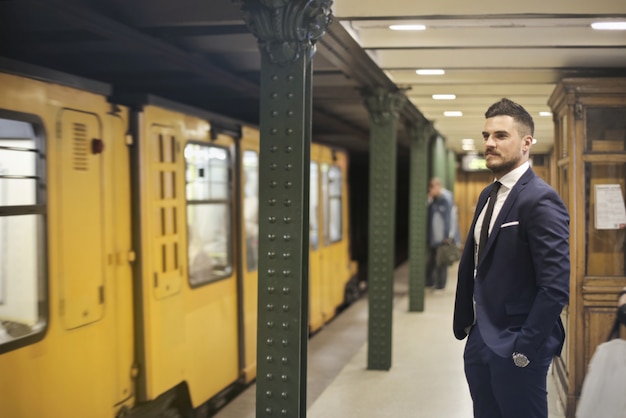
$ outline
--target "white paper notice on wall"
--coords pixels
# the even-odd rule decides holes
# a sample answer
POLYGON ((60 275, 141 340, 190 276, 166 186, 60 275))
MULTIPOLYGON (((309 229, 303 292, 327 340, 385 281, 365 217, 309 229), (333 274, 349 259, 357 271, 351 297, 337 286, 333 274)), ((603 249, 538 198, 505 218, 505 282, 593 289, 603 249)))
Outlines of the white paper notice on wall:
POLYGON ((602 184, 600 185, 595 185, 595 228, 599 230, 614 229, 621 229, 626 228, 626 209, 620 184, 602 184))

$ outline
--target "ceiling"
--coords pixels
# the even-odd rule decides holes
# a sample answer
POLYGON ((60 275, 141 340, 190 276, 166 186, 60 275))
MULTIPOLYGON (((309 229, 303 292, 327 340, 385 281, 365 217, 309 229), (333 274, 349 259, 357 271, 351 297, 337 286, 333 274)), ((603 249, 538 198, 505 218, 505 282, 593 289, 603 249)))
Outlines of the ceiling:
POLYGON ((626 76, 626 31, 598 31, 591 29, 590 24, 597 21, 626 20, 626 0, 572 0, 476 1, 442 0, 423 2, 411 0, 334 0, 334 14, 396 84, 409 89, 406 94, 412 102, 447 140, 448 146, 462 153, 462 139, 474 139, 481 151, 484 114, 489 105, 505 96, 525 106, 534 118, 536 126, 534 153, 548 153, 553 143, 553 124, 551 116, 541 117, 538 112, 550 112, 547 102, 559 79, 566 77, 606 75, 626 76), (427 28, 419 31, 391 31, 390 24, 421 24, 427 28), (445 69, 445 75, 416 75, 416 69, 445 69), (432 100, 432 94, 455 94, 457 99, 450 101, 432 100), (463 117, 444 117, 443 111, 462 111, 463 117))
MULTIPOLYGON (((479 139, 488 105, 506 96, 525 106, 535 118, 536 125, 534 153, 548 153, 552 146, 553 125, 551 117, 539 117, 539 111, 550 111, 546 103, 559 78, 575 76, 626 76, 626 31, 593 31, 589 24, 599 20, 626 20, 626 0, 527 0, 523 2, 440 0, 426 3, 406 0, 335 0, 332 5, 333 21, 317 42, 313 65, 313 131, 315 140, 367 153, 369 137, 369 117, 360 91, 377 87, 403 91, 409 101, 402 111, 398 137, 400 146, 408 146, 407 124, 429 119, 451 149, 463 154, 462 139, 479 139), (416 23, 425 25, 425 30, 414 32, 388 30, 389 24, 416 23), (443 76, 417 76, 416 68, 445 69, 443 76), (431 94, 456 94, 456 101, 434 101, 431 94), (462 111, 462 117, 443 117, 444 110, 462 111)), ((240 0, 1 0, 0 5, 0 56, 113 84, 116 91, 149 93, 253 123, 258 123, 260 58, 257 42, 243 21, 240 0)))

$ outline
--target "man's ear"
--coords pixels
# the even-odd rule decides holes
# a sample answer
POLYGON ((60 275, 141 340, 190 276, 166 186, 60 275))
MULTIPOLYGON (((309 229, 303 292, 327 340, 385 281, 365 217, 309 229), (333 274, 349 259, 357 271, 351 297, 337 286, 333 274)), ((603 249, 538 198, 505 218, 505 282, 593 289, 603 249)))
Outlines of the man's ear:
POLYGON ((533 142, 533 138, 532 135, 527 135, 523 137, 522 151, 527 152, 529 151, 531 147, 533 142))

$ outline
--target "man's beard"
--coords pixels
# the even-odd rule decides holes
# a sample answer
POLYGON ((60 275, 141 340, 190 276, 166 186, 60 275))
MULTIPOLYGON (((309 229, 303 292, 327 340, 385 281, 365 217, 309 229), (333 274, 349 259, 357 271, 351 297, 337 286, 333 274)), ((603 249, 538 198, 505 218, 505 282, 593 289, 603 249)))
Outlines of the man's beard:
POLYGON ((501 162, 499 163, 495 161, 493 165, 486 161, 486 167, 494 173, 507 173, 509 172, 518 166, 521 160, 521 156, 517 158, 501 162))

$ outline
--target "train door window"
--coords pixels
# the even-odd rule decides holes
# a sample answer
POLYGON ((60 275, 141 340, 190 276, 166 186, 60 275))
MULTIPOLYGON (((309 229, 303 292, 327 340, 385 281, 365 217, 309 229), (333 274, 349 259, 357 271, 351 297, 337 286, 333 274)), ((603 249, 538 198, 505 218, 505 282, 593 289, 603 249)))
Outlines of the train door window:
POLYGON ((319 225, 318 218, 319 196, 319 167, 317 162, 311 162, 310 167, 310 195, 309 204, 310 202, 309 214, 310 232, 309 230, 310 245, 313 250, 317 250, 319 245, 319 225))
POLYGON ((243 152, 243 161, 244 183, 243 187, 244 194, 243 209, 245 230, 246 252, 246 265, 248 271, 256 271, 258 264, 258 233, 259 229, 258 218, 258 185, 259 158, 257 152, 248 150, 243 152))
POLYGON ((329 192, 329 209, 328 224, 330 243, 339 242, 342 238, 342 174, 341 169, 337 166, 330 166, 328 177, 329 184, 328 188, 329 192))
POLYGON ((43 140, 38 134, 40 125, 39 121, 31 117, 0 111, 0 353, 5 352, 41 339, 47 324, 47 290, 45 285, 46 253, 45 255, 46 237, 45 166, 43 140))
POLYGON ((188 245, 189 279, 192 286, 196 286, 211 282, 231 275, 233 270, 232 266, 231 205, 230 194, 231 188, 230 171, 231 163, 227 149, 199 143, 190 143, 185 146, 187 215, 188 245))
POLYGON ((323 205, 324 227, 324 242, 328 245, 332 243, 340 241, 342 238, 342 202, 341 171, 339 167, 332 165, 322 164, 322 191, 323 205))

